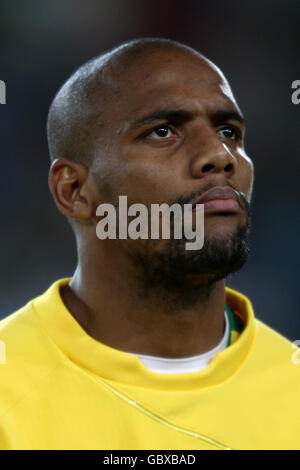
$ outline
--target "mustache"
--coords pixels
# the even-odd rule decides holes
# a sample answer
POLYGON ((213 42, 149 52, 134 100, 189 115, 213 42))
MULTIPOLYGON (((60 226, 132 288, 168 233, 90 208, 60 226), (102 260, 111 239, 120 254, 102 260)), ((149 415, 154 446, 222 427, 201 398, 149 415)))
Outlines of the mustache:
MULTIPOLYGON (((194 203, 206 192, 215 187, 216 187, 216 185, 208 184, 207 185, 203 187, 199 190, 196 190, 190 193, 186 194, 186 193, 180 196, 173 202, 182 206, 185 204, 194 203)), ((242 192, 238 190, 232 185, 229 183, 225 186, 227 186, 236 191, 241 201, 244 210, 247 215, 248 219, 251 215, 251 210, 250 205, 245 194, 242 192)))

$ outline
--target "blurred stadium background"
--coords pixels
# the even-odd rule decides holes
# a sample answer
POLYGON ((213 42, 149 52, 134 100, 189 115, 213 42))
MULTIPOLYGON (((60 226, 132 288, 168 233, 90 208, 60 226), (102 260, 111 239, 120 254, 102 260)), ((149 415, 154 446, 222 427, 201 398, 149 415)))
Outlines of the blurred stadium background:
POLYGON ((6 316, 43 291, 57 278, 72 275, 76 261, 75 243, 69 225, 57 211, 48 190, 47 179, 49 163, 46 138, 46 118, 49 105, 57 90, 76 68, 89 59, 127 40, 139 37, 151 36, 175 39, 196 48, 221 67, 231 84, 237 100, 246 116, 246 149, 254 162, 256 171, 252 210, 251 253, 247 265, 228 280, 227 284, 249 296, 254 306, 256 316, 292 340, 300 339, 299 281, 299 215, 300 107, 291 103, 291 82, 300 78, 299 60, 300 46, 300 0, 229 0, 225 1, 173 0, 25 0, 2 0, 0 6, 0 79, 5 81, 7 88, 7 105, 0 105, 1 185, 2 214, 1 221, 0 318, 6 316))

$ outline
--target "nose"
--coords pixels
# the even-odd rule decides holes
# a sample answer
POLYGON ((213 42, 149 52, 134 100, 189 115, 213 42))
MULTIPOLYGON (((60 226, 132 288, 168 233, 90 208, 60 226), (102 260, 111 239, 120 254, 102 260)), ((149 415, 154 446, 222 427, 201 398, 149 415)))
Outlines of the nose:
POLYGON ((210 129, 197 138, 196 146, 197 144, 197 149, 191 162, 191 171, 192 177, 197 178, 213 173, 223 173, 228 178, 232 176, 236 170, 237 160, 230 148, 213 129, 210 129))

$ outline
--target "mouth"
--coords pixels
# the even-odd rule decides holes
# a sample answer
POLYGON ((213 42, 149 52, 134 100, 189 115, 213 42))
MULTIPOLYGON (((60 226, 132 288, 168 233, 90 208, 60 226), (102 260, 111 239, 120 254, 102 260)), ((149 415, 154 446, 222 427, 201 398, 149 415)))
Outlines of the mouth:
POLYGON ((241 212, 242 210, 240 199, 237 192, 229 188, 217 187, 211 190, 207 191, 197 202, 192 205, 192 209, 195 213, 198 209, 200 204, 204 204, 204 212, 218 213, 223 214, 236 214, 241 212))

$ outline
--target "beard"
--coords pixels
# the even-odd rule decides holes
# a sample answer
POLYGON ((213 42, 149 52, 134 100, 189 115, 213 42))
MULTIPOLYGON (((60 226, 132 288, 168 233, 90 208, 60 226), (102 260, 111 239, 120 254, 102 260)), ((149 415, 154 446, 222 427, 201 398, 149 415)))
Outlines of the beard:
POLYGON ((199 301, 205 301, 213 289, 216 282, 241 269, 247 261, 249 249, 250 213, 249 203, 241 192, 240 194, 244 207, 246 221, 243 225, 239 225, 235 232, 217 236, 205 237, 203 247, 199 250, 186 250, 185 245, 189 241, 184 237, 180 239, 171 239, 159 244, 157 240, 148 240, 140 246, 138 250, 129 250, 128 254, 135 269, 137 282, 140 287, 140 295, 145 300, 156 297, 158 301, 162 301, 171 311, 174 307, 193 308, 199 301))

